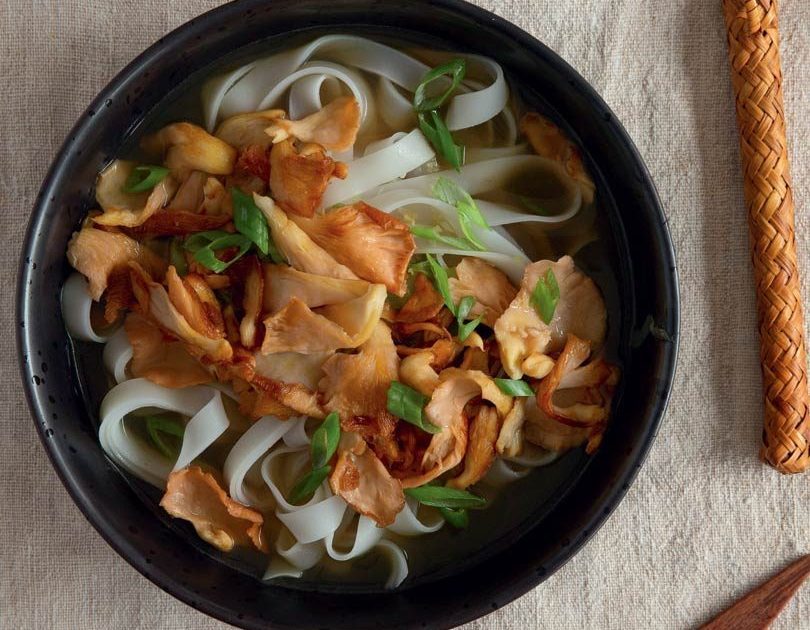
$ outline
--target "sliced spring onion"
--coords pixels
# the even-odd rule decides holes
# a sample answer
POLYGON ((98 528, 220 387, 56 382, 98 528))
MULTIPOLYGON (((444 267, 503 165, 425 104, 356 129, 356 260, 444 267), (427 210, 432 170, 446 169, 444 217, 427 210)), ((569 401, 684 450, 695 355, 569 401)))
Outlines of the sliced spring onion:
POLYGON ((439 109, 455 90, 464 78, 466 69, 466 63, 464 59, 457 58, 435 67, 426 73, 415 89, 413 101, 415 110, 420 113, 439 109), (449 74, 451 82, 448 88, 439 95, 432 97, 426 95, 427 86, 436 80, 449 74))
POLYGON ((173 238, 170 243, 169 248, 170 262, 180 276, 185 276, 188 271, 188 267, 183 248, 181 239, 173 238))
POLYGON ((288 264, 288 262, 273 240, 272 236, 268 235, 268 254, 273 263, 280 264, 288 264))
POLYGON ((420 129, 427 139, 452 167, 459 172, 464 162, 465 151, 463 146, 455 144, 452 135, 444 122, 434 109, 426 113, 418 113, 417 117, 420 129))
POLYGON ((535 393, 527 382, 523 380, 508 379, 500 378, 495 378, 494 381, 501 391, 507 395, 519 397, 533 397, 535 393))
POLYGON ((457 335, 462 342, 466 340, 469 336, 481 322, 482 317, 480 316, 464 324, 460 324, 458 328, 458 335, 457 335))
POLYGON ((464 296, 460 301, 458 305, 456 315, 459 323, 462 323, 464 319, 466 319, 475 304, 475 298, 472 296, 464 296))
POLYGON ((552 321, 556 307, 560 297, 559 288, 556 278, 551 268, 549 268, 544 277, 539 278, 533 290, 530 298, 530 302, 543 321, 548 324, 552 321))
POLYGON ((491 228, 472 197, 454 181, 448 178, 440 176, 437 179, 432 188, 432 194, 438 199, 457 208, 460 206, 466 207, 465 213, 468 215, 471 222, 485 228, 491 228))
POLYGON ((421 273, 429 277, 431 276, 431 270, 429 262, 426 260, 416 262, 412 262, 408 267, 408 273, 414 275, 421 273))
POLYGON ((522 195, 518 197, 520 202, 522 206, 534 214, 547 217, 554 215, 550 212, 536 201, 528 197, 522 195))
POLYGON ((340 422, 338 413, 333 411, 327 415, 320 427, 313 433, 311 444, 312 468, 314 469, 325 467, 336 451, 341 436, 340 422))
POLYGON ((460 509, 456 509, 440 507, 439 511, 444 519, 453 527, 457 529, 465 529, 469 524, 469 515, 467 510, 462 508, 460 509))
POLYGON ((387 393, 387 410, 394 415, 419 428, 426 432, 433 434, 441 432, 441 428, 429 422, 423 418, 423 408, 429 399, 417 391, 397 381, 392 381, 387 393))
POLYGON ((144 192, 151 189, 167 176, 169 169, 164 167, 151 165, 135 166, 121 190, 126 193, 137 193, 144 192))
POLYGON ((466 191, 453 181, 445 177, 438 177, 432 188, 433 196, 456 208, 462 233, 477 250, 486 251, 486 247, 474 233, 471 226, 476 225, 486 229, 490 229, 489 224, 473 199, 466 191))
POLYGON ((422 504, 439 508, 462 509, 476 509, 483 508, 486 504, 486 500, 483 498, 466 491, 453 488, 431 485, 425 485, 413 488, 408 488, 404 490, 405 494, 417 500, 422 504))
POLYGON ((449 284, 449 280, 446 269, 433 255, 427 253, 426 258, 431 270, 435 286, 437 290, 443 298, 445 304, 455 316, 456 308, 453 302, 449 284))
POLYGON ((415 224, 410 227, 411 233, 418 237, 428 240, 442 243, 456 249, 471 250, 476 249, 467 239, 444 234, 439 231, 437 227, 415 224))
POLYGON ((216 273, 221 273, 245 254, 253 244, 249 238, 242 234, 233 234, 222 231, 217 230, 198 233, 187 238, 183 247, 188 251, 193 252, 194 260, 216 273), (215 252, 234 247, 239 249, 229 261, 224 261, 218 258, 215 252))
POLYGON ((331 466, 326 465, 312 470, 299 481, 291 491, 289 499, 290 503, 298 505, 308 500, 331 472, 331 466))
POLYGON ((456 314, 458 326, 458 336, 461 341, 464 342, 480 323, 482 318, 480 316, 468 322, 464 321, 468 316, 475 303, 475 298, 471 296, 466 296, 461 299, 458 306, 456 314))
POLYGON ((233 206, 233 218, 236 229, 251 240, 257 247, 261 253, 267 255, 269 251, 269 230, 266 218, 251 197, 234 187, 231 191, 233 206))
POLYGON ((187 251, 194 253, 203 247, 214 241, 223 237, 232 235, 232 233, 221 230, 213 230, 194 233, 187 237, 183 244, 183 248, 187 251))
POLYGON ((166 414, 162 415, 150 416, 146 418, 146 429, 150 439, 157 448, 167 457, 173 460, 178 457, 185 429, 183 424, 171 415, 166 414))

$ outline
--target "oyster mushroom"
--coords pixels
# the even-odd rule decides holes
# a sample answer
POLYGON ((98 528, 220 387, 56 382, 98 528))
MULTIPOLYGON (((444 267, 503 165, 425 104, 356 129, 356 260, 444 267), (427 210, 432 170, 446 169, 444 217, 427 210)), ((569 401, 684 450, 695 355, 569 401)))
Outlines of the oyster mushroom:
POLYGON ((450 278, 449 283, 453 301, 457 305, 466 295, 475 298, 475 302, 469 314, 470 319, 481 316, 482 322, 492 328, 497 320, 509 306, 518 292, 504 273, 479 258, 465 257, 455 268, 457 278, 450 278))
POLYGON ((257 511, 249 508, 235 501, 227 495, 214 476, 198 467, 192 466, 171 473, 168 478, 165 494, 159 503, 171 516, 191 522, 200 538, 224 552, 230 551, 236 546, 251 546, 261 551, 267 551, 267 546, 262 537, 263 516, 257 511))
POLYGON ((606 332, 606 309, 601 293, 594 282, 575 267, 573 259, 565 255, 558 262, 539 261, 527 266, 519 292, 507 309, 495 323, 494 328, 504 369, 511 378, 519 380, 530 369, 534 378, 542 378, 551 369, 553 362, 543 357, 562 349, 568 335, 572 334, 590 343, 593 349, 603 344, 606 332), (559 298, 552 320, 547 324, 542 321, 531 302, 531 295, 539 279, 545 275, 551 268, 559 288, 559 298))
POLYGON ((300 120, 295 121, 278 118, 265 130, 267 135, 276 143, 292 138, 309 143, 316 143, 333 152, 345 152, 353 146, 360 126, 361 113, 359 104, 354 97, 344 96, 336 99, 318 111, 300 120))
POLYGON ((156 275, 162 275, 166 267, 166 262, 135 240, 124 234, 110 232, 85 226, 78 232, 74 233, 68 245, 67 256, 69 263, 87 278, 91 296, 96 302, 100 299, 113 275, 122 271, 127 271, 129 262, 138 262, 143 268, 156 275))
POLYGON ((164 387, 180 388, 207 383, 213 380, 212 374, 196 359, 188 352, 182 342, 174 340, 167 340, 163 332, 146 318, 131 312, 125 321, 125 328, 133 353, 129 368, 133 377, 142 377, 164 387))
POLYGON ((138 193, 128 193, 123 190, 136 165, 132 162, 117 159, 107 167, 100 175, 96 185, 96 199, 104 213, 93 218, 94 223, 107 226, 135 227, 143 223, 168 203, 177 189, 177 183, 171 176, 167 176, 157 183, 152 190, 138 193))
POLYGON ((415 242, 407 225, 394 217, 362 202, 358 202, 307 218, 296 216, 290 217, 312 240, 359 277, 370 282, 384 284, 389 291, 397 295, 404 295, 407 288, 406 277, 408 264, 415 250, 415 242))
POLYGON ((214 135, 231 146, 241 149, 251 145, 258 145, 265 149, 270 146, 271 140, 265 132, 267 126, 283 118, 285 114, 284 110, 274 109, 259 111, 234 115, 222 121, 215 131, 214 135))
POLYGON ((334 278, 357 279, 356 275, 348 268, 338 263, 332 256, 319 246, 278 207, 271 198, 254 194, 254 201, 266 217, 269 226, 275 243, 291 266, 300 271, 334 278))

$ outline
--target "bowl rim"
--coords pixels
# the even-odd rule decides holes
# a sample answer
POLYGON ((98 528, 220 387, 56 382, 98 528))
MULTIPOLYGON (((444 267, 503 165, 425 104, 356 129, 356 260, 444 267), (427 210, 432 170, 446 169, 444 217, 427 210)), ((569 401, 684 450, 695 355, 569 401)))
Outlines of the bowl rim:
MULTIPOLYGON (((28 261, 38 239, 37 229, 45 212, 45 198, 57 179, 71 149, 83 131, 95 123, 87 114, 99 109, 114 92, 137 71, 154 64, 181 40, 213 29, 219 21, 249 6, 260 6, 263 0, 233 0, 189 20, 161 37, 131 61, 111 79, 90 103, 68 133, 46 173, 32 208, 20 254, 15 292, 16 340, 19 367, 28 406, 40 440, 53 468, 76 506, 99 534, 126 562, 163 591, 190 606, 221 621, 245 627, 253 627, 252 623, 239 619, 234 611, 224 609, 183 587, 170 572, 153 569, 148 572, 134 558, 125 541, 89 501, 67 464, 59 457, 47 436, 39 401, 43 395, 32 384, 34 372, 27 358, 33 345, 32 336, 25 324, 29 282, 31 271, 28 261)), ((536 38, 504 18, 464 0, 430 0, 428 5, 461 14, 479 23, 484 22, 514 39, 521 48, 528 48, 560 73, 566 75, 574 88, 612 118, 616 138, 634 161, 649 205, 660 220, 653 226, 661 246, 659 254, 669 265, 663 274, 664 284, 661 288, 667 301, 670 338, 663 351, 662 366, 658 378, 659 385, 649 413, 650 420, 642 433, 638 434, 635 454, 629 458, 605 495, 603 503, 614 506, 622 500, 645 460, 665 414, 674 382, 680 338, 680 296, 675 252, 662 204, 648 169, 634 143, 617 117, 592 86, 558 54, 536 38)), ((605 522, 612 511, 599 509, 586 523, 585 533, 569 545, 567 553, 557 555, 541 574, 510 584, 499 596, 499 607, 511 602, 536 587, 575 555, 605 522)), ((484 601, 452 616, 454 623, 464 623, 483 616, 494 610, 484 601)))

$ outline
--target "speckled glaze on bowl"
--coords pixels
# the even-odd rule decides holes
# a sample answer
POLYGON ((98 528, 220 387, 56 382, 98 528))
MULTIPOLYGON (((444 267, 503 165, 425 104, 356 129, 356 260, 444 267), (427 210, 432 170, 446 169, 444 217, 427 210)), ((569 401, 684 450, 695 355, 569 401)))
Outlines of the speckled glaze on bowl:
POLYGON ((489 613, 539 584, 578 550, 610 514, 631 483, 648 450, 665 409, 673 376, 677 349, 678 301, 675 261, 662 209, 647 171, 629 137, 604 102, 577 73, 549 49, 513 25, 479 8, 454 0, 405 3, 344 0, 243 0, 215 9, 167 35, 132 62, 101 92, 78 122, 55 159, 36 201, 21 256, 17 290, 18 342, 21 369, 32 414, 52 464, 79 508, 112 547, 146 577, 188 605, 244 628, 385 628, 450 627, 489 613), (438 575, 395 592, 340 592, 339 588, 304 590, 265 584, 215 559, 186 530, 173 524, 144 498, 144 491, 107 461, 97 442, 97 401, 105 386, 99 353, 77 352, 66 336, 59 308, 60 288, 69 271, 64 254, 68 239, 90 205, 95 175, 150 111, 159 106, 163 95, 229 52, 260 41, 327 32, 371 33, 488 55, 498 60, 509 74, 541 95, 545 107, 584 148, 618 252, 617 282, 622 311, 618 351, 624 372, 612 422, 600 450, 554 500, 481 554, 438 575))

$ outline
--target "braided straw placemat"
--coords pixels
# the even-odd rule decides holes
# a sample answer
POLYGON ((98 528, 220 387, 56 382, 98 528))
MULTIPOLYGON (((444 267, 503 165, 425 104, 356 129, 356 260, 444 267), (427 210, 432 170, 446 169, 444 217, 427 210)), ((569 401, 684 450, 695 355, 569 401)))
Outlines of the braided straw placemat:
POLYGON ((762 459, 782 473, 798 473, 810 466, 810 418, 808 414, 807 366, 803 333, 803 316, 794 229, 794 208, 789 169, 782 90, 782 77, 778 44, 777 0, 723 0, 744 173, 744 193, 748 211, 750 240, 756 286, 765 405, 762 459))

